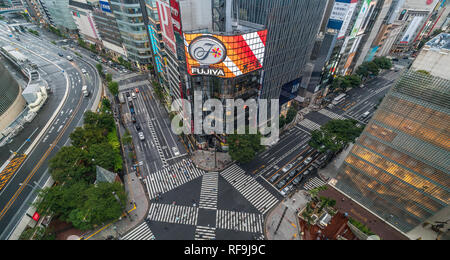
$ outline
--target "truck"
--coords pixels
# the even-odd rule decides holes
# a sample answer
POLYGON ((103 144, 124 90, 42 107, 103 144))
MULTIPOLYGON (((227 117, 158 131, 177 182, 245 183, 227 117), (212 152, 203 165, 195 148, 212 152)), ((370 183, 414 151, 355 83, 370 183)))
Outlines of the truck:
POLYGON ((82 87, 82 92, 84 96, 84 97, 88 97, 89 95, 89 91, 87 86, 86 85, 82 87))

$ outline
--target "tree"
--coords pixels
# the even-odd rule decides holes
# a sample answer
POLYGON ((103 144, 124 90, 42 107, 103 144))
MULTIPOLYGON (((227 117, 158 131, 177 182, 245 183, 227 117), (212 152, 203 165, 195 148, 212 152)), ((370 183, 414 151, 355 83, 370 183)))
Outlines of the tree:
POLYGON ((377 65, 377 64, 373 62, 369 62, 367 65, 367 70, 368 68, 369 73, 371 73, 371 74, 376 76, 379 75, 380 69, 377 65))
POLYGON ((98 63, 96 66, 97 69, 99 74, 100 74, 101 77, 105 77, 105 75, 103 71, 103 67, 102 64, 98 63))
POLYGON ((84 116, 84 124, 87 125, 92 125, 104 130, 110 131, 115 128, 115 123, 114 119, 112 115, 107 113, 96 113, 91 111, 87 111, 84 116))
POLYGON ((125 133, 122 137, 122 140, 124 144, 128 145, 131 144, 132 140, 132 136, 131 136, 129 131, 127 129, 125 133))
POLYGON ((295 108, 294 106, 291 106, 288 111, 286 117, 286 124, 290 124, 295 118, 296 117, 298 112, 295 108))
POLYGON ((75 129, 75 131, 70 134, 70 137, 72 145, 77 148, 84 149, 88 149, 91 145, 105 142, 108 140, 107 139, 104 133, 104 129, 91 125, 86 125, 83 127, 79 127, 75 129))
POLYGON ((314 148, 321 152, 330 151, 337 152, 344 148, 347 144, 354 141, 361 134, 363 130, 362 126, 358 126, 358 121, 351 119, 344 120, 332 120, 327 123, 320 128, 320 130, 316 130, 311 133, 311 139, 309 145, 314 148))
POLYGON ((368 64, 369 63, 365 62, 359 66, 356 70, 355 73, 363 78, 365 78, 369 76, 368 64))
POLYGON ((257 153, 263 150, 265 148, 261 144, 261 136, 258 132, 258 134, 246 134, 242 135, 236 134, 231 135, 228 137, 229 149, 229 153, 232 159, 242 163, 247 163, 251 161, 255 157, 257 153))
POLYGON ((82 149, 72 146, 67 146, 61 148, 58 152, 50 161, 49 167, 50 173, 55 182, 60 183, 65 183, 66 185, 70 185, 77 182, 83 182, 90 183, 95 180, 95 176, 93 175, 94 169, 90 158, 88 152, 82 149))
POLYGON ((281 115, 279 119, 279 127, 282 128, 286 125, 286 119, 284 115, 281 115))
POLYGON ((373 60, 373 62, 381 69, 391 69, 393 65, 391 60, 385 57, 378 57, 373 60))
POLYGON ((108 88, 112 95, 117 96, 119 93, 119 86, 118 82, 112 81, 114 82, 109 82, 108 84, 108 88))
POLYGON ((105 77, 105 78, 108 83, 111 82, 112 82, 112 74, 108 73, 107 73, 105 77))
POLYGON ((115 166, 116 157, 117 153, 116 152, 113 148, 112 145, 107 142, 103 142, 105 143, 94 144, 90 147, 89 148, 89 153, 90 157, 95 161, 92 162, 99 166, 110 171, 116 171, 115 166))

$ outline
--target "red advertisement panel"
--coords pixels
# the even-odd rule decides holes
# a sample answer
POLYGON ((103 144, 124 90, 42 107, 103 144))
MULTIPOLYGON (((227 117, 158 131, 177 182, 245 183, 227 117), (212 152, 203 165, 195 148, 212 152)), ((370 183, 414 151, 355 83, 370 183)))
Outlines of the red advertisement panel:
POLYGON ((178 32, 181 36, 183 35, 182 30, 181 19, 180 8, 178 0, 170 0, 170 4, 172 13, 172 20, 174 28, 174 30, 178 32))
POLYGON ((176 46, 174 33, 172 19, 172 14, 170 5, 160 0, 157 0, 157 8, 160 20, 161 30, 163 38, 164 43, 166 47, 166 49, 170 50, 174 53, 176 53, 176 46))
POLYGON ((206 34, 184 34, 185 42, 185 50, 189 75, 200 75, 215 76, 223 78, 232 78, 240 76, 262 68, 264 60, 266 39, 267 37, 267 30, 239 35, 229 36, 206 34))

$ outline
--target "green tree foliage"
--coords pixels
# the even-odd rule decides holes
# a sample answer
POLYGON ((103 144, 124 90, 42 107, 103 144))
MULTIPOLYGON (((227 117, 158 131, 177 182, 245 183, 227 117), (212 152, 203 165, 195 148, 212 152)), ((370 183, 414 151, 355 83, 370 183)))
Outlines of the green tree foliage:
POLYGON ((375 76, 379 75, 380 69, 377 64, 373 62, 369 62, 368 64, 367 62, 367 68, 370 74, 375 75, 375 76))
POLYGON ((91 111, 87 111, 84 116, 84 124, 87 125, 94 125, 101 129, 107 130, 110 131, 115 128, 115 124, 114 119, 111 114, 103 113, 95 113, 91 111))
POLYGON ((52 178, 58 183, 64 183, 68 185, 79 182, 83 182, 90 183, 94 181, 96 177, 92 174, 93 172, 93 167, 91 159, 87 151, 73 146, 69 146, 63 147, 60 150, 50 161, 49 167, 52 178))
POLYGON ((241 135, 237 134, 233 134, 228 137, 229 149, 229 153, 232 159, 242 163, 246 163, 251 161, 255 157, 257 153, 263 150, 265 148, 261 144, 261 134, 247 134, 241 135))
POLYGON ((127 145, 130 145, 132 142, 132 137, 129 131, 128 132, 128 129, 122 137, 122 142, 127 145))
POLYGON ((385 69, 383 70, 391 69, 393 65, 391 60, 385 57, 378 57, 373 60, 373 62, 381 69, 385 69))
POLYGON ((345 120, 332 120, 320 128, 320 130, 316 130, 311 133, 311 139, 309 143, 310 146, 313 147, 322 152, 329 150, 330 151, 337 152, 343 148, 349 143, 354 142, 357 137, 359 137, 363 130, 363 126, 358 126, 358 121, 350 119, 345 120))
POLYGON ((46 228, 39 226, 35 226, 37 227, 26 229, 20 236, 19 240, 55 240, 56 238, 55 234, 48 228, 46 228))
POLYGON ((108 73, 107 73, 105 77, 105 78, 108 83, 111 82, 112 82, 112 74, 108 73))
POLYGON ((103 143, 95 144, 93 144, 89 149, 89 153, 90 157, 94 159, 94 163, 99 166, 110 171, 116 171, 115 166, 116 156, 117 154, 110 143, 106 142, 103 143))
POLYGON ((99 128, 92 125, 86 125, 83 127, 79 127, 75 129, 75 131, 70 134, 70 136, 71 142, 74 147, 82 149, 86 149, 92 145, 97 143, 101 143, 107 141, 107 137, 105 135, 105 131, 103 128, 99 128))
POLYGON ((102 99, 102 104, 101 109, 102 107, 102 112, 112 111, 111 110, 111 103, 109 99, 105 97, 105 98, 102 99))
POLYGON ((113 81, 108 83, 108 88, 112 95, 117 96, 119 93, 119 86, 118 82, 113 81))
POLYGON ((103 67, 102 64, 98 63, 96 66, 97 70, 99 74, 102 78, 106 76, 105 75, 103 71, 103 67))
POLYGON ((338 90, 344 92, 348 89, 358 87, 361 85, 362 81, 360 76, 356 75, 349 75, 345 76, 338 76, 335 78, 333 80, 331 87, 332 90, 338 90))
POLYGON ((298 112, 296 108, 293 106, 291 106, 288 111, 286 117, 286 124, 290 124, 295 118, 296 117, 298 112))
POLYGON ((365 62, 358 67, 355 72, 358 75, 363 78, 365 78, 369 76, 370 75, 375 75, 375 76, 379 75, 380 70, 385 69, 383 70, 390 69, 391 69, 393 65, 391 60, 385 57, 378 57, 373 60, 373 61, 369 62, 365 62))

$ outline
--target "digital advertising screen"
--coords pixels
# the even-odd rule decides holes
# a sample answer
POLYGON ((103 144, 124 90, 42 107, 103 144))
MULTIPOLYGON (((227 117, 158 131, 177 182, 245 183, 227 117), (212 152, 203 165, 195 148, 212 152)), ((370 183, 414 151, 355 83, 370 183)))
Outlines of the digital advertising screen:
POLYGON ((224 78, 231 78, 238 77, 262 68, 264 60, 266 39, 267 39, 267 30, 264 30, 256 32, 230 36, 207 34, 192 34, 184 33, 185 43, 185 48, 188 70, 189 74, 193 76, 197 75, 214 76, 224 78))

